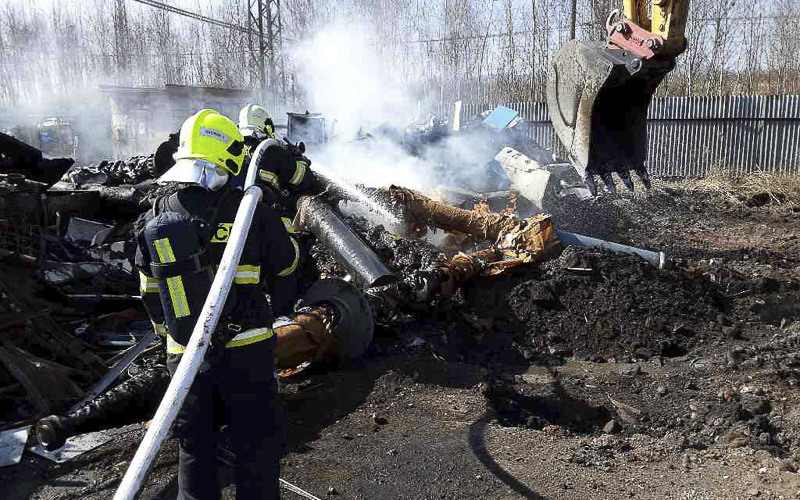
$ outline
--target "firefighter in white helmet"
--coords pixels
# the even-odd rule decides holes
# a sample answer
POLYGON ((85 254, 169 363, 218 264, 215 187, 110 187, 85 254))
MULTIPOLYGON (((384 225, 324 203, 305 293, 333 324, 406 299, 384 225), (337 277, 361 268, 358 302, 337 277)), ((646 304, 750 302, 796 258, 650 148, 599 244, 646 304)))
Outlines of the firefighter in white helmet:
POLYGON ((274 124, 266 109, 261 106, 253 104, 249 104, 241 109, 239 116, 239 129, 244 138, 246 145, 253 147, 265 139, 275 138, 274 128, 274 124))
POLYGON ((257 161, 259 166, 258 170, 257 181, 265 192, 264 200, 272 205, 275 210, 280 213, 288 231, 294 233, 292 226, 295 202, 299 196, 316 192, 319 188, 310 167, 312 161, 304 155, 305 147, 302 143, 295 145, 277 140, 274 134, 274 125, 265 108, 254 104, 249 104, 241 109, 239 119, 239 129, 242 133, 247 149, 244 165, 245 171, 249 166, 250 161, 257 161), (252 159, 258 145, 266 141, 268 146, 261 148, 261 158, 252 159))

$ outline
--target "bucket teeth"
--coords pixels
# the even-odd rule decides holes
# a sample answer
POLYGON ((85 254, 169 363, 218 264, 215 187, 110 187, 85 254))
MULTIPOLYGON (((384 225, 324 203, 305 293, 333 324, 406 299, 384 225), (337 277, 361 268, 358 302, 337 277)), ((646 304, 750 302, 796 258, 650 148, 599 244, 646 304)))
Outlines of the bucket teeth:
POLYGON ((601 175, 601 177, 606 187, 611 194, 616 194, 617 192, 616 187, 614 183, 613 178, 610 172, 606 172, 601 175))
POLYGON ((597 196, 597 187, 595 182, 593 173, 587 171, 584 179, 587 186, 592 196, 597 196))
POLYGON ((617 173, 618 174, 626 188, 631 192, 634 192, 635 188, 629 171, 622 171, 617 173))
POLYGON ((650 189, 651 187, 651 181, 648 172, 644 169, 643 169, 636 170, 636 173, 642 182, 646 189, 650 189))

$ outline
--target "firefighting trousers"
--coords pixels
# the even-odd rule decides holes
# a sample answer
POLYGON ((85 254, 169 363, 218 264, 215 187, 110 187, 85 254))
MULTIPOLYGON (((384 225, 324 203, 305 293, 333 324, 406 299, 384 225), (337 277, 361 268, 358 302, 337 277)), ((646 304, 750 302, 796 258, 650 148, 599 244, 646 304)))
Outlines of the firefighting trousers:
MULTIPOLYGON (((229 428, 231 449, 236 455, 236 497, 241 500, 262 499, 279 499, 279 462, 283 445, 283 436, 278 399, 277 383, 274 377, 274 365, 275 337, 249 345, 227 349, 207 370, 198 374, 177 417, 174 431, 179 440, 179 470, 178 474, 179 500, 218 500, 221 490, 218 474, 218 463, 215 459, 221 416, 229 428)), ((174 374, 182 355, 170 354, 167 361, 170 373, 174 374)))

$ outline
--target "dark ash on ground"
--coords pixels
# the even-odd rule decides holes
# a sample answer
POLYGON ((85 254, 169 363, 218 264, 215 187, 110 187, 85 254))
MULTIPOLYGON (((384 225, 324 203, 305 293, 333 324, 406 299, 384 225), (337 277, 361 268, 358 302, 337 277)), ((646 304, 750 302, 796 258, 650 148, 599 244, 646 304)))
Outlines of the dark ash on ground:
MULTIPOLYGON (((800 249, 800 217, 777 208, 734 206, 669 188, 633 198, 610 197, 568 209, 573 218, 555 215, 559 228, 665 251, 679 259, 674 270, 656 271, 631 258, 576 252, 548 265, 492 280, 477 281, 425 319, 410 321, 383 333, 364 360, 343 370, 312 372, 289 384, 290 395, 285 398, 289 452, 283 461, 284 478, 324 498, 331 487, 343 498, 692 498, 793 497, 800 487, 795 471, 800 460, 800 414, 797 410, 800 358, 797 254, 800 249), (581 213, 596 217, 582 223, 581 213)), ((61 468, 27 454, 21 466, 0 471, 2 498, 109 498, 143 432, 135 431, 61 468)), ((170 442, 150 478, 144 498, 174 498, 175 449, 170 442)))

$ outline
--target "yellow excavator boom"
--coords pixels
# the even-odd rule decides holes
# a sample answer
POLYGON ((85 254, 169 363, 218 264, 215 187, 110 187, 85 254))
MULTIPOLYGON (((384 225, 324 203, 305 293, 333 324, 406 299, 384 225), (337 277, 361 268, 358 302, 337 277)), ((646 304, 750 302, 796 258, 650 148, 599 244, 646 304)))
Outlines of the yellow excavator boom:
POLYGON ((685 29, 688 16, 689 0, 652 0, 651 15, 648 15, 647 0, 624 0, 624 14, 627 19, 644 29, 664 38, 666 42, 664 50, 669 52, 680 53, 685 49, 686 42, 685 37, 685 29))

